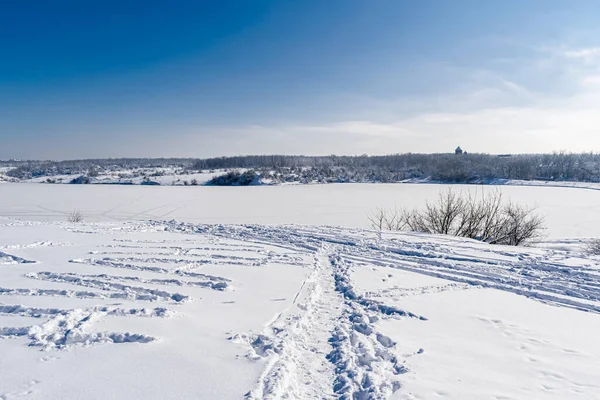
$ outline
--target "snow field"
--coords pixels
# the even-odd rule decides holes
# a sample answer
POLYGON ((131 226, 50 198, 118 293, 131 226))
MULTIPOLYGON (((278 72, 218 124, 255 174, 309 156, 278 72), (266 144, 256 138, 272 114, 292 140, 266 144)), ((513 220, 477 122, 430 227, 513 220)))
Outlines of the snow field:
POLYGON ((287 225, 203 225, 170 221, 142 221, 89 223, 33 222, 3 218, 0 226, 0 399, 39 399, 114 398, 178 399, 182 398, 257 399, 523 399, 595 399, 600 392, 596 371, 600 370, 600 347, 593 332, 600 332, 600 259, 584 254, 584 240, 550 240, 534 248, 501 247, 457 238, 404 233, 379 233, 357 228, 287 225))
MULTIPOLYGON (((451 187, 455 190, 469 192, 493 190, 498 187, 475 185, 400 184, 342 184, 241 187, 190 187, 86 185, 9 184, 0 184, 0 216, 19 218, 30 221, 65 221, 73 211, 80 210, 86 222, 97 222, 174 219, 194 223, 335 225, 360 228, 369 228, 368 214, 380 207, 391 209, 405 207, 410 209, 423 206, 426 201, 435 201, 440 191, 451 187)), ((546 218, 547 236, 551 239, 600 237, 600 191, 573 188, 500 186, 505 198, 526 206, 537 206, 540 214, 546 218)))

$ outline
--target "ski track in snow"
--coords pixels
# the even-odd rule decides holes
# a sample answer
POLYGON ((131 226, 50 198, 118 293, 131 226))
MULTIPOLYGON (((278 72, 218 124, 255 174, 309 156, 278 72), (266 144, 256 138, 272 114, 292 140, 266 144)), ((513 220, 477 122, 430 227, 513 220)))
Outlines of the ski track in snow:
MULTIPOLYGON (((23 266, 37 262, 0 251, 0 268, 23 268, 22 275, 31 281, 61 287, 0 287, 0 299, 9 299, 13 296, 50 297, 95 300, 118 299, 144 304, 161 303, 156 307, 125 308, 117 305, 65 309, 33 307, 0 303, 0 315, 40 319, 39 325, 0 327, 0 338, 24 338, 29 346, 47 351, 101 344, 152 343, 161 338, 141 333, 94 332, 94 325, 103 318, 124 317, 168 318, 178 313, 166 308, 193 300, 183 289, 197 288, 221 292, 235 289, 235 282, 225 277, 201 272, 205 266, 255 268, 278 264, 308 268, 308 273, 291 302, 275 315, 257 332, 230 333, 229 340, 247 349, 246 358, 265 366, 255 385, 246 395, 247 400, 270 399, 386 399, 401 388, 401 375, 407 372, 406 359, 416 354, 398 356, 394 340, 378 331, 378 322, 385 319, 411 319, 426 324, 427 317, 385 302, 450 291, 492 288, 517 294, 558 307, 567 307, 586 312, 600 313, 600 268, 595 260, 579 253, 558 248, 522 248, 494 247, 472 241, 440 237, 433 241, 428 236, 416 234, 384 234, 363 230, 328 227, 240 225, 193 225, 173 221, 106 224, 63 225, 72 234, 99 234, 149 232, 184 233, 200 239, 162 240, 116 239, 98 246, 84 257, 65 260, 82 268, 85 272, 31 271, 23 266), (361 268, 391 268, 443 279, 449 283, 411 288, 391 286, 378 290, 362 291, 353 278, 353 271, 361 268), (309 266, 303 261, 308 255, 314 260, 309 266)), ((57 242, 37 242, 32 244, 4 246, 0 248, 16 252, 36 247, 72 246, 57 242)), ((277 299, 283 306, 287 300, 277 299)))
POLYGON ((33 264, 37 262, 29 260, 23 258, 6 253, 0 251, 0 265, 8 265, 29 264, 33 264))
POLYGON ((316 252, 312 272, 303 283, 291 305, 268 322, 260 334, 234 334, 229 340, 249 345, 249 358, 256 359, 267 358, 267 365, 258 382, 257 387, 246 395, 246 399, 306 399, 310 398, 351 399, 386 399, 401 386, 396 376, 404 373, 406 369, 390 349, 395 345, 392 339, 376 331, 375 323, 383 318, 407 317, 427 320, 412 313, 365 298, 355 292, 350 279, 350 266, 328 245, 316 252))
POLYGON ((600 266, 579 254, 541 249, 496 247, 469 241, 450 240, 444 245, 444 239, 434 242, 423 242, 425 235, 405 234, 406 239, 380 237, 368 231, 329 227, 287 226, 277 227, 250 225, 244 226, 196 226, 184 224, 174 224, 172 229, 183 229, 203 232, 209 229, 214 234, 262 243, 274 242, 291 249, 305 249, 314 250, 324 243, 336 246, 346 259, 355 261, 360 265, 380 266, 404 270, 469 285, 493 288, 526 296, 544 302, 585 311, 600 313, 600 266), (568 265, 563 260, 578 258, 582 265, 568 265), (473 251, 490 255, 478 257, 472 255, 473 251))
POLYGON ((452 283, 453 284, 439 285, 433 285, 415 288, 403 288, 396 286, 374 292, 365 292, 364 296, 368 298, 393 298, 397 300, 406 297, 423 295, 424 294, 439 293, 448 291, 472 289, 479 288, 476 286, 472 286, 468 284, 452 283))
POLYGON ((331 383, 334 373, 333 367, 326 359, 328 347, 327 342, 341 312, 341 301, 332 289, 333 279, 330 268, 316 255, 311 273, 304 282, 290 305, 283 311, 274 316, 265 326, 261 334, 235 335, 229 339, 235 342, 246 343, 249 347, 249 357, 253 359, 268 358, 267 365, 260 378, 256 388, 246 395, 246 399, 268 399, 295 398, 299 399, 316 398, 334 398, 331 383))
POLYGON ((169 311, 163 308, 147 309, 124 309, 112 307, 98 307, 83 309, 64 310, 49 308, 35 308, 23 306, 6 305, 0 304, 0 315, 6 315, 48 319, 40 325, 21 327, 0 327, 0 337, 7 338, 26 337, 29 341, 28 346, 38 347, 42 350, 63 349, 79 345, 83 346, 104 343, 147 343, 157 340, 153 337, 143 334, 111 332, 88 332, 89 326, 100 319, 107 316, 167 317, 172 315, 169 311))
POLYGON ((20 244, 6 245, 0 246, 0 250, 21 249, 26 249, 42 247, 65 247, 72 246, 72 244, 64 242, 42 241, 26 244, 20 244))
MULTIPOLYGON (((218 251, 251 252, 264 251, 261 260, 232 255, 233 263, 253 265, 258 261, 265 263, 277 257, 260 246, 250 248, 242 245, 198 246, 191 240, 175 241, 180 246, 172 246, 166 241, 153 241, 129 239, 115 239, 112 244, 103 246, 91 253, 104 256, 100 259, 88 258, 67 260, 74 264, 129 270, 135 272, 150 273, 150 276, 116 275, 109 273, 94 274, 74 272, 23 271, 22 276, 30 280, 65 285, 65 288, 11 287, 0 287, 0 298, 21 297, 60 297, 76 299, 101 300, 112 299, 177 305, 192 300, 190 296, 179 292, 178 288, 189 287, 220 291, 235 290, 230 279, 194 271, 207 263, 204 259, 207 253, 216 260, 228 261, 226 256, 219 257, 218 251), (114 255, 104 251, 104 246, 123 254, 114 255), (133 247, 145 250, 133 255, 128 250, 133 247), (163 249, 157 256, 155 249, 163 249), (195 254, 205 254, 203 258, 195 254)), ((159 339, 150 335, 126 332, 95 332, 92 327, 104 317, 169 317, 179 314, 164 307, 127 309, 111 306, 101 306, 69 309, 43 308, 0 302, 0 316, 23 317, 39 319, 38 325, 12 327, 8 326, 0 327, 0 338, 27 338, 29 347, 35 347, 45 351, 66 349, 75 346, 86 346, 105 343, 150 343, 159 339)), ((90 234, 109 233, 115 231, 128 233, 135 232, 154 231, 155 227, 141 223, 114 227, 106 224, 91 224, 82 228, 66 227, 70 232, 90 234)), ((15 255, 0 252, 0 267, 10 267, 38 263, 15 255)), ((39 247, 74 246, 68 243, 45 241, 22 245, 16 244, 3 246, 2 249, 24 250, 39 247)))
POLYGON ((259 244, 277 245, 289 250, 312 252, 322 258, 329 259, 329 268, 317 267, 296 297, 316 298, 306 307, 297 306, 275 317, 261 333, 234 335, 231 340, 249 344, 251 358, 267 358, 266 367, 255 389, 247 394, 248 399, 271 398, 317 398, 306 391, 319 387, 320 398, 359 399, 386 399, 401 387, 398 376, 408 371, 403 362, 392 350, 395 345, 392 339, 378 332, 375 324, 382 318, 414 318, 424 321, 428 318, 386 304, 377 299, 422 295, 453 290, 493 288, 525 296, 548 304, 596 313, 600 312, 600 269, 580 254, 551 250, 497 247, 475 242, 441 238, 435 242, 426 242, 424 235, 406 233, 402 239, 366 231, 331 227, 198 225, 171 222, 166 224, 171 230, 213 235, 259 244), (377 293, 370 292, 358 293, 352 282, 350 269, 375 266, 398 269, 443 279, 455 283, 417 288, 393 288, 377 293), (333 375, 326 369, 320 371, 320 377, 327 376, 332 380, 333 393, 324 389, 325 383, 308 378, 307 371, 315 370, 317 363, 308 361, 324 349, 324 330, 330 330, 328 358, 334 367, 333 375), (309 352, 301 344, 309 342, 322 350, 309 352), (318 316, 318 307, 326 307, 328 320, 318 316), (568 265, 563 261, 579 257, 580 265, 568 265), (316 273, 319 286, 311 284, 316 273))

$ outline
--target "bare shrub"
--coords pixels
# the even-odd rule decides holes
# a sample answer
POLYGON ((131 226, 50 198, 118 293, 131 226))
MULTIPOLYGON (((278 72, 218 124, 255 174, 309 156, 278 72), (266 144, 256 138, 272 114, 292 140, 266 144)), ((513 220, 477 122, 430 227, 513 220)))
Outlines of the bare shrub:
POLYGON ((386 229, 393 230, 397 231, 406 229, 408 225, 408 220, 407 213, 402 209, 394 208, 393 210, 389 210, 386 220, 386 229))
POLYGON ((513 245, 523 245, 538 239, 544 230, 544 219, 535 213, 535 207, 526 207, 509 202, 505 203, 501 193, 498 189, 487 195, 480 193, 458 194, 451 189, 439 193, 437 201, 433 203, 427 202, 423 209, 405 210, 389 210, 379 209, 369 215, 369 220, 374 229, 385 230, 406 230, 426 233, 451 235, 470 238, 494 244, 513 245))
POLYGON ((370 213, 367 217, 373 229, 382 230, 387 227, 386 226, 387 211, 382 208, 378 208, 370 213))
POLYGON ((592 241, 587 244, 586 249, 588 254, 593 255, 600 255, 600 239, 593 239, 592 241))
POLYGON ((498 236, 490 238, 489 242, 493 244, 503 244, 516 246, 528 243, 539 239, 544 229, 544 218, 538 215, 534 214, 535 208, 531 207, 529 208, 510 203, 503 208, 503 217, 498 236))
POLYGON ((83 214, 78 210, 75 210, 69 214, 67 218, 69 222, 74 223, 78 223, 83 222, 84 218, 83 214))
POLYGON ((406 214, 404 210, 399 210, 396 208, 389 210, 379 208, 374 211, 368 215, 368 218, 372 227, 379 230, 389 230, 393 231, 404 230, 407 226, 407 218, 406 214))

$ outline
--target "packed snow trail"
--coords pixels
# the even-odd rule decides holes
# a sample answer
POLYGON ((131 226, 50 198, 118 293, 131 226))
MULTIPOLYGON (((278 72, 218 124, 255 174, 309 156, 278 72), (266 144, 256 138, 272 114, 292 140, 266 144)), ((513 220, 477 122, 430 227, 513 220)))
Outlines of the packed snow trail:
POLYGON ((349 265, 337 254, 335 245, 323 247, 316 252, 312 272, 302 285, 291 305, 268 322, 262 332, 257 334, 236 334, 229 339, 237 343, 246 343, 249 347, 248 357, 254 359, 267 358, 267 365, 260 378, 256 388, 247 394, 246 399, 385 399, 401 387, 397 377, 407 370, 390 349, 395 346, 394 340, 376 331, 375 323, 383 318, 398 317, 408 317, 427 320, 412 313, 365 298, 355 292, 351 282, 349 265))
MULTIPOLYGON (((197 225, 172 222, 148 222, 97 224, 43 224, 14 221, 3 226, 8 234, 46 229, 62 241, 39 240, 41 235, 0 244, 0 338, 30 351, 40 350, 54 354, 50 359, 71 358, 100 346, 111 352, 111 358, 125 353, 134 359, 160 353, 155 370, 146 373, 164 374, 163 365, 178 365, 171 379, 180 383, 178 376, 212 362, 254 372, 238 378, 243 383, 226 398, 267 399, 386 399, 404 395, 403 386, 413 373, 411 358, 428 358, 428 338, 416 337, 408 349, 397 331, 388 331, 391 325, 403 332, 408 328, 431 334, 433 308, 422 307, 418 301, 454 294, 477 297, 479 293, 498 293, 551 309, 569 308, 568 313, 596 316, 600 311, 600 259, 584 254, 580 245, 522 248, 496 246, 457 238, 406 233, 388 233, 332 227, 240 225, 197 225), (395 273, 425 282, 414 287, 385 283, 395 273), (271 287, 284 285, 286 290, 271 287)), ((498 330, 508 338, 521 331, 520 347, 527 340, 550 348, 555 344, 538 340, 529 332, 485 315, 476 314, 472 320, 498 330)), ((6 389, 0 378, 0 398, 9 398, 18 391, 18 385, 6 389)), ((45 386, 43 376, 35 376, 35 391, 45 386)), ((562 353, 581 359, 581 355, 564 347, 562 353)), ((594 384, 585 383, 581 393, 591 393, 594 384)), ((26 370, 38 374, 34 363, 26 370)), ((230 388, 216 387, 217 394, 230 388)), ((544 380, 556 375, 546 374, 544 380)))
POLYGON ((380 320, 392 316, 399 316, 416 318, 422 321, 426 319, 409 312, 374 301, 357 294, 350 280, 350 265, 338 254, 330 254, 329 259, 334 276, 336 291, 344 297, 344 311, 340 322, 335 328, 330 342, 334 348, 327 358, 336 366, 336 377, 334 381, 334 390, 340 399, 348 400, 361 399, 387 399, 401 386, 397 376, 406 372, 406 368, 392 350, 396 343, 392 339, 381 333, 377 332, 375 324, 380 320))
POLYGON ((260 243, 276 243, 283 247, 314 250, 324 243, 338 246, 342 256, 361 265, 374 265, 400 269, 466 284, 487 287, 511 292, 549 303, 591 312, 600 313, 600 266, 585 254, 565 251, 518 247, 494 246, 474 241, 440 236, 433 242, 430 236, 416 233, 376 234, 371 231, 330 227, 286 226, 263 226, 251 225, 237 226, 219 225, 215 226, 172 224, 173 229, 195 230, 260 243))
POLYGON ((386 304, 378 299, 377 293, 358 293, 352 282, 350 270, 354 268, 378 266, 400 269, 456 282, 452 284, 421 289, 420 294, 480 287, 493 288, 521 295, 547 303, 600 314, 600 269, 582 254, 540 249, 497 247, 469 240, 442 237, 432 242, 429 236, 416 234, 383 234, 360 230, 326 227, 284 226, 269 226, 193 225, 169 223, 170 229, 236 239, 259 245, 273 245, 296 251, 308 251, 316 254, 315 270, 304 284, 298 295, 314 299, 307 306, 291 305, 297 309, 287 310, 270 323, 260 335, 244 336, 257 358, 266 357, 268 362, 256 388, 247 394, 249 399, 313 398, 368 399, 387 399, 402 386, 397 377, 408 370, 393 350, 395 342, 375 329, 380 318, 415 318, 426 322, 426 317, 386 304), (318 379, 307 379, 317 363, 308 361, 323 352, 324 328, 330 332, 328 360, 334 365, 333 394, 323 389, 332 372, 322 369, 318 379), (318 349, 308 353, 303 343, 310 343, 318 349), (328 267, 323 268, 325 253, 329 262, 328 267), (333 285, 334 291, 324 289, 333 285))
POLYGON ((268 363, 259 380, 257 387, 246 395, 247 399, 282 399, 334 398, 332 384, 334 374, 333 365, 326 360, 330 332, 334 329, 342 311, 342 299, 333 289, 333 277, 324 252, 320 252, 315 255, 313 270, 303 283, 289 307, 276 315, 265 326, 262 333, 249 336, 245 335, 233 337, 233 341, 241 342, 246 341, 250 346, 250 357, 254 358, 269 357, 268 363))

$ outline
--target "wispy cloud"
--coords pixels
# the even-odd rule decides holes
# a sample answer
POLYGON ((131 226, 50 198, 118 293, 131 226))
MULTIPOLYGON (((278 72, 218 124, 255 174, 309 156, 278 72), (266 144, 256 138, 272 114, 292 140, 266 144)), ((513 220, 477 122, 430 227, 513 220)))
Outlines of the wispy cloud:
MULTIPOLYGON (((505 153, 548 152, 563 149, 571 151, 600 151, 600 114, 596 111, 600 100, 600 67, 588 63, 590 57, 600 56, 600 47, 562 50, 562 57, 543 55, 522 67, 529 69, 520 75, 546 79, 546 90, 530 90, 526 78, 522 84, 504 75, 502 71, 473 71, 479 85, 467 92, 443 94, 435 98, 436 107, 428 108, 427 101, 421 101, 422 109, 409 115, 383 122, 376 119, 347 120, 323 124, 291 125, 230 128, 240 137, 252 137, 259 132, 278 145, 272 148, 286 148, 287 152, 320 153, 375 153, 379 154, 401 152, 448 152, 459 144, 468 150, 475 152, 505 153), (554 78, 558 70, 561 86, 569 90, 552 90, 558 83, 554 78), (319 143, 316 151, 314 143, 319 143)), ((262 147, 267 153, 270 145, 262 147)))
POLYGON ((586 48, 566 50, 561 53, 564 57, 578 59, 587 59, 600 56, 600 47, 590 47, 586 48))
MULTIPOLYGON (((530 57, 504 61, 483 66, 457 66, 436 64, 424 77, 438 71, 445 81, 453 82, 450 88, 441 87, 421 96, 411 97, 399 90, 396 97, 382 96, 374 92, 342 93, 329 101, 331 109, 323 102, 326 117, 317 121, 308 114, 294 122, 282 120, 252 125, 239 124, 208 126, 201 120, 181 120, 176 124, 126 125, 120 124, 113 129, 111 139, 90 145, 76 143, 66 158, 113 156, 177 156, 206 157, 221 155, 283 153, 290 154, 383 154, 409 152, 449 152, 459 145, 471 152, 508 153, 547 152, 564 149, 570 151, 600 151, 600 69, 600 47, 572 47, 556 46, 531 51, 530 57), (332 111, 338 103, 344 105, 342 114, 332 111)), ((42 142, 34 154, 52 158, 60 150, 42 142)), ((85 129, 103 138, 105 127, 88 124, 72 128, 74 132, 85 129)), ((33 145, 24 137, 22 143, 23 149, 31 149, 33 145)), ((62 140, 52 140, 63 148, 62 140)))

